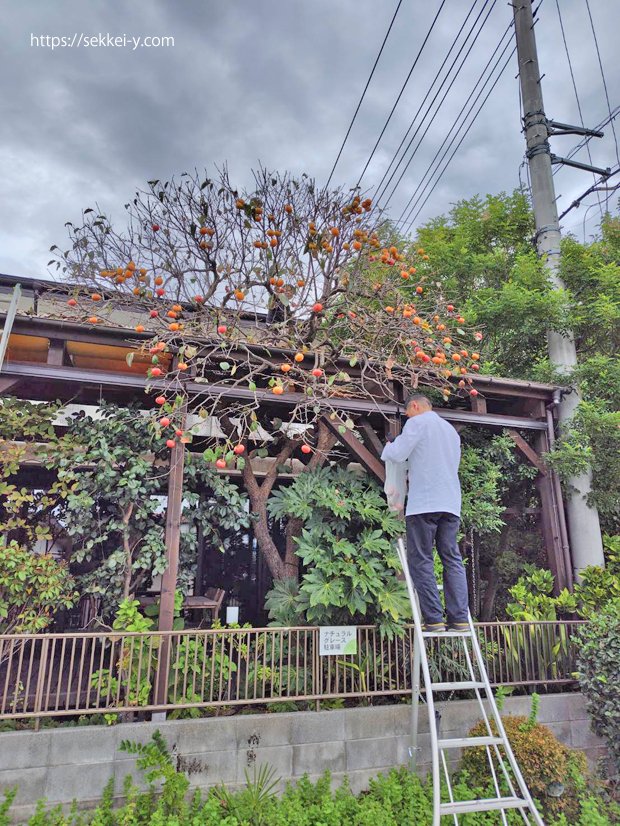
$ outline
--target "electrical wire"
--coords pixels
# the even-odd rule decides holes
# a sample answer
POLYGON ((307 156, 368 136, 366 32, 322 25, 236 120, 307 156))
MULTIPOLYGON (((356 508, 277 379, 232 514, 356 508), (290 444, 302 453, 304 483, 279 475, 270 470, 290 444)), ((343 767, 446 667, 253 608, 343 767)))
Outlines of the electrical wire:
MULTIPOLYGON (((568 64, 573 88, 577 104, 581 127, 585 127, 581 104, 578 92, 570 54, 567 42, 566 36, 559 0, 555 0, 562 37, 563 42, 568 64)), ((593 165, 592 157, 589 144, 586 145, 590 165, 593 165)), ((603 210, 599 194, 597 197, 601 218, 603 215, 603 210)), ((596 174, 593 173, 594 180, 596 180, 596 174)))
POLYGON ((619 187, 606 188, 608 187, 601 187, 601 184, 606 184, 609 180, 620 172, 620 163, 617 167, 604 176, 595 181, 595 183, 576 199, 571 203, 569 207, 562 212, 559 216, 559 220, 565 217, 572 209, 580 206, 583 199, 594 192, 605 191, 614 191, 619 187))
POLYGON ((618 141, 613 120, 607 84, 597 37, 594 23, 590 7, 589 0, 585 0, 587 11, 589 18, 596 51, 603 84, 608 111, 614 139, 616 156, 617 161, 620 165, 620 154, 618 141))
MULTIPOLYGON (((474 0, 441 65, 437 71, 420 104, 394 155, 385 171, 381 180, 376 188, 375 203, 379 202, 382 195, 381 191, 384 183, 395 161, 417 120, 417 119, 442 72, 444 67, 448 61, 469 19, 473 13, 478 0, 474 0)), ((449 76, 451 71, 454 66, 459 55, 458 54, 450 67, 441 85, 437 91, 438 95, 449 76)), ((459 51, 460 54, 473 30, 472 27, 459 51)), ((408 146, 403 155, 396 168, 400 165, 407 151, 408 146)), ((421 123, 413 136, 419 131, 421 123)), ((479 19, 481 12, 475 22, 479 19)))
POLYGON ((442 0, 441 4, 421 45, 411 67, 385 123, 357 182, 356 187, 360 186, 362 179, 368 168, 393 115, 415 68, 433 31, 439 17, 445 5, 446 0, 442 0))
MULTIPOLYGON (((410 211, 409 214, 419 205, 415 214, 412 218, 406 231, 409 231, 420 213, 429 199, 472 128, 476 120, 498 83, 516 51, 516 46, 514 46, 507 59, 498 74, 461 138, 436 179, 432 187, 422 202, 419 201, 430 183, 430 179, 427 183, 419 198, 410 211)), ((491 75, 510 47, 510 42, 508 42, 493 69, 491 75)), ((482 94, 482 90, 473 102, 463 122, 464 123, 482 94)), ((459 129, 448 147, 441 160, 443 159, 453 144, 462 126, 459 129)), ((489 77, 482 88, 488 84, 489 77)))
MULTIPOLYGON (((383 207, 387 207, 413 160, 417 152, 439 112, 470 55, 494 7, 494 0, 492 0, 491 5, 466 53, 443 96, 439 102, 431 119, 427 124, 420 139, 414 148, 405 167, 402 171, 383 207)), ((429 105, 421 122, 411 138, 400 160, 386 184, 382 194, 385 194, 398 169, 404 160, 412 144, 436 101, 436 97, 429 105)), ((437 95, 441 91, 448 78, 451 71, 465 47, 469 38, 483 14, 486 7, 491 0, 486 0, 485 4, 479 13, 465 40, 455 58, 446 77, 437 91, 437 95)), ((380 200, 381 196, 377 195, 376 200, 380 200)))
MULTIPOLYGON (((612 122, 620 115, 620 106, 617 106, 609 115, 593 128, 593 131, 599 131, 612 122)), ((593 139, 594 135, 588 135, 581 140, 566 156, 569 159, 575 156, 589 141, 593 139)), ((562 167, 560 166, 555 166, 553 172, 554 177, 559 172, 562 167)))
MULTIPOLYGON (((454 120, 443 141, 439 147, 421 179, 416 189, 402 211, 398 219, 407 221, 416 206, 415 199, 427 177, 434 174, 433 169, 435 165, 439 166, 453 145, 459 133, 476 103, 480 98, 493 73, 501 61, 510 45, 511 38, 504 44, 506 37, 509 33, 511 26, 509 25, 504 32, 498 43, 474 84, 463 105, 454 120), (491 70, 487 73, 489 67, 503 46, 504 50, 491 70), (486 75, 486 79, 480 89, 476 98, 472 102, 472 98, 486 75), (453 134, 452 140, 446 145, 453 134), (469 110, 463 114, 469 105, 469 110)), ((428 182, 423 191, 427 190, 428 182)))
POLYGON ((373 66, 348 128, 329 176, 326 186, 329 186, 337 165, 339 161, 365 96, 384 49, 393 26, 402 4, 403 0, 399 0, 398 4, 392 18, 373 66))

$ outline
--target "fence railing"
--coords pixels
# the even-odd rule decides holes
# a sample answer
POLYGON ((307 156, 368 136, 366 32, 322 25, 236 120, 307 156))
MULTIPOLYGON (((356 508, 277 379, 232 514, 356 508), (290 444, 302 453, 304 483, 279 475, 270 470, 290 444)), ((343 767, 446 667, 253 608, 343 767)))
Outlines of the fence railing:
MULTIPOLYGON (((315 627, 197 630, 163 633, 100 632, 27 635, 0 635, 0 718, 71 717, 106 713, 134 719, 141 713, 165 711, 180 715, 184 710, 212 707, 331 701, 338 699, 406 696, 411 690, 411 668, 413 656, 413 628, 407 628, 404 635, 390 640, 381 636, 375 627, 359 626, 357 633, 357 655, 319 656, 319 629, 315 627)), ((577 621, 554 622, 501 622, 476 625, 492 685, 548 688, 574 682, 575 660, 574 632, 581 623, 577 621)), ((466 670, 459 641, 451 638, 431 642, 431 666, 444 682, 457 680, 466 670)))

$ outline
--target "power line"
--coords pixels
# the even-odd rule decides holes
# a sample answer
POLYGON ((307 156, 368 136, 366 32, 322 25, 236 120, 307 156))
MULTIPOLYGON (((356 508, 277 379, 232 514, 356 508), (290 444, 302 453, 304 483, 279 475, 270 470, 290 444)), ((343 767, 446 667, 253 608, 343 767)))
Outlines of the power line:
MULTIPOLYGON (((516 51, 516 46, 514 46, 508 57, 483 100, 480 106, 474 115, 465 132, 458 143, 436 179, 432 187, 418 208, 407 229, 408 232, 415 221, 445 173, 474 124, 476 120, 502 76, 509 63, 516 51)), ((510 41, 504 49, 499 59, 495 65, 491 73, 493 72, 510 46, 510 41)), ((480 96, 480 92, 466 116, 468 117, 480 96)), ((420 197, 412 209, 415 209, 428 185, 430 180, 426 185, 420 197)), ((456 134, 443 156, 444 158, 456 138, 456 134)), ((488 83, 489 77, 484 85, 488 83)))
MULTIPOLYGON (((427 124, 421 137, 410 156, 408 161, 401 173, 383 207, 387 207, 413 160, 419 148, 436 118, 441 108, 469 57, 494 7, 494 1, 488 0, 482 8, 468 33, 447 74, 437 92, 438 95, 448 79, 449 75, 465 47, 470 36, 473 32, 487 5, 492 2, 481 25, 474 37, 466 53, 443 96, 439 102, 431 119, 427 124)), ((424 121, 430 112, 437 98, 431 101, 421 122, 411 138, 399 162, 392 173, 384 188, 383 195, 385 194, 399 167, 403 162, 424 121)))
POLYGON ((585 0, 587 10, 589 18, 595 46, 600 70, 609 114, 615 144, 616 158, 620 165, 620 154, 618 141, 612 116, 610 101, 607 84, 597 37, 593 19, 590 7, 589 0, 585 0))
MULTIPOLYGON (((465 18, 446 55, 434 78, 422 100, 422 101, 402 139, 383 176, 376 189, 375 202, 378 202, 381 196, 381 189, 389 172, 417 119, 425 103, 440 75, 458 41, 458 40, 475 8, 476 4, 479 0, 474 0, 465 18)), ((457 57, 448 71, 438 91, 440 91, 447 79, 458 57, 457 57)), ((471 33, 471 29, 461 48, 462 49, 467 41, 471 33)), ((406 153, 407 150, 404 151, 403 158, 406 153)))
POLYGON ((446 0, 442 0, 441 4, 435 16, 409 71, 394 104, 368 159, 357 182, 356 186, 359 187, 362 179, 368 167, 383 136, 401 98, 426 45, 435 26, 441 12, 445 5, 446 0))
MULTIPOLYGON (((593 131, 601 131, 606 126, 614 121, 620 114, 620 106, 617 106, 609 115, 593 128, 593 131)), ((567 159, 571 159, 573 157, 593 139, 594 135, 588 135, 581 140, 567 155, 567 159)), ((562 167, 557 165, 553 172, 554 177, 559 172, 562 167)))
POLYGON ((329 186, 333 175, 351 131, 376 69, 393 26, 402 4, 403 0, 399 0, 396 8, 371 71, 350 123, 329 176, 326 186, 329 186))
POLYGON ((489 67, 502 47, 512 25, 511 23, 504 32, 498 43, 474 84, 465 102, 456 116, 453 123, 426 170, 412 195, 399 216, 399 221, 403 219, 408 220, 409 216, 415 207, 410 208, 414 202, 425 180, 430 173, 432 178, 432 171, 435 164, 439 166, 451 148, 467 118, 481 95, 510 44, 510 38, 504 46, 504 50, 491 70, 479 91, 477 97, 472 101, 472 97, 487 74, 489 67), (442 151, 454 133, 453 137, 442 156, 442 151), (469 104, 469 111, 463 116, 469 104))
MULTIPOLYGON (((582 128, 585 128, 585 125, 582 110, 571 59, 565 32, 562 15, 560 8, 559 0, 555 0, 562 37, 573 88, 577 104, 578 112, 582 128)), ((587 147, 588 158, 591 166, 593 163, 589 144, 588 142, 587 147)), ((598 203, 602 218, 603 211, 600 198, 597 194, 598 203)), ((593 177, 596 181, 596 177, 593 173, 593 177)))
POLYGON ((581 206, 581 201, 590 194, 594 192, 608 191, 612 192, 617 190, 620 184, 610 188, 606 187, 601 187, 601 184, 605 184, 610 178, 616 175, 620 172, 620 163, 617 168, 611 171, 610 174, 600 178, 589 188, 570 204, 570 206, 562 212, 558 219, 559 221, 574 208, 581 206))

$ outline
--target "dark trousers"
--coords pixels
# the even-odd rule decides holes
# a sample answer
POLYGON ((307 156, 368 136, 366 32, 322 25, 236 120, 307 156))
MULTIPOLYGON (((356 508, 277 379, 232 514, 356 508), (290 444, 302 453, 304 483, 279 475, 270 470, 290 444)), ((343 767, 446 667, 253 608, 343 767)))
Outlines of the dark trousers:
POLYGON ((436 543, 438 553, 443 565, 443 585, 448 623, 457 623, 466 622, 468 618, 468 590, 465 569, 457 541, 457 537, 460 521, 456 515, 442 512, 407 515, 406 520, 409 570, 418 595, 422 615, 426 624, 443 622, 443 610, 434 573, 433 558, 433 548, 436 543))

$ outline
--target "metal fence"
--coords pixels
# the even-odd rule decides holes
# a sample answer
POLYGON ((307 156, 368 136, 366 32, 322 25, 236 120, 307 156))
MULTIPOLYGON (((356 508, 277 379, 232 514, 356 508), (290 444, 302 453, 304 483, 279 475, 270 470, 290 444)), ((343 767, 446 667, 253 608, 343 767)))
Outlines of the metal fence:
MULTIPOLYGON (((359 626, 357 633, 357 655, 320 656, 318 627, 197 630, 163 633, 100 632, 27 635, 0 635, 0 718, 72 717, 104 713, 121 715, 123 719, 139 719, 139 715, 162 710, 180 715, 190 709, 282 703, 318 703, 339 699, 407 696, 410 692, 414 629, 408 627, 403 636, 390 639, 381 636, 375 627, 359 626)), ((501 622, 476 625, 492 684, 549 689, 574 682, 576 647, 573 636, 580 622, 501 622)), ((465 668, 461 644, 455 637, 429 641, 431 667, 443 682, 459 679, 465 668)))

